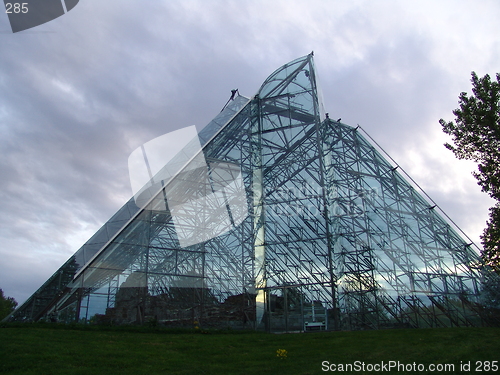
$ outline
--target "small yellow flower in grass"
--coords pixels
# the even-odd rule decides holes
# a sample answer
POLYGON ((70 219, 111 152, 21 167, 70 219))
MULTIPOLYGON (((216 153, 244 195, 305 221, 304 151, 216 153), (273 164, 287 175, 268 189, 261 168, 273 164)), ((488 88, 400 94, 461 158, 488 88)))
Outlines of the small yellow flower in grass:
POLYGON ((277 353, 277 357, 279 357, 281 359, 286 359, 287 357, 287 350, 283 349, 278 349, 276 353, 277 353))

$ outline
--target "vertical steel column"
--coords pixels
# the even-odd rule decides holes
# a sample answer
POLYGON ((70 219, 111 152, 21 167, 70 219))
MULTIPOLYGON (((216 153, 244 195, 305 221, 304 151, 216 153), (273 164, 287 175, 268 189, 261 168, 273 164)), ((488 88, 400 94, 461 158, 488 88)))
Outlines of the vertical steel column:
POLYGON ((256 298, 256 327, 261 323, 265 310, 265 303, 266 273, 265 244, 264 194, 263 187, 262 162, 262 151, 261 144, 262 126, 260 100, 257 95, 252 102, 252 115, 253 119, 251 136, 252 170, 253 212, 254 218, 253 223, 254 245, 254 267, 255 287, 257 295, 256 298))

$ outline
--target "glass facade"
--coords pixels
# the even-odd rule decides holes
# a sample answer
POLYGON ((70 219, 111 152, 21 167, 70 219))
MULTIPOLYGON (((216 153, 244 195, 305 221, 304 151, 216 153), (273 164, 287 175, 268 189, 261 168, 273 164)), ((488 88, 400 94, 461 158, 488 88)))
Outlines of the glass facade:
POLYGON ((193 327, 194 322, 203 327, 292 331, 373 329, 407 327, 476 326, 498 324, 498 277, 482 263, 476 252, 438 212, 436 207, 357 129, 321 116, 313 59, 311 54, 286 64, 271 75, 252 99, 238 96, 208 125, 199 133, 199 150, 195 157, 184 160, 178 172, 162 179, 160 188, 139 208, 132 198, 67 262, 8 319, 18 321, 52 320, 123 324, 141 324, 151 321, 170 327, 193 327))

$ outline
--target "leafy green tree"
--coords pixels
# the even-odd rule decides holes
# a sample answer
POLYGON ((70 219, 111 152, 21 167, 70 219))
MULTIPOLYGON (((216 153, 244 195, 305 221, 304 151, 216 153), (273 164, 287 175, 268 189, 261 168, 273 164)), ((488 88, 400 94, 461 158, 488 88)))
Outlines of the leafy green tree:
POLYGON ((11 313, 16 307, 18 304, 13 297, 5 297, 2 289, 0 289, 0 320, 1 320, 11 313))
POLYGON ((492 266, 496 266, 497 270, 500 270, 500 203, 497 203, 494 207, 490 208, 490 220, 489 220, 481 238, 485 251, 484 249, 483 255, 486 261, 492 266))
POLYGON ((492 81, 489 75, 479 78, 476 73, 472 72, 473 95, 469 97, 465 91, 459 95, 459 108, 454 110, 455 120, 448 123, 442 119, 439 121, 445 133, 452 137, 454 145, 448 143, 444 145, 453 152, 457 158, 462 159, 472 160, 478 163, 478 171, 473 173, 483 191, 487 193, 498 202, 490 211, 490 218, 481 238, 484 247, 483 254, 485 261, 494 266, 500 267, 500 74, 496 73, 496 81, 492 81))

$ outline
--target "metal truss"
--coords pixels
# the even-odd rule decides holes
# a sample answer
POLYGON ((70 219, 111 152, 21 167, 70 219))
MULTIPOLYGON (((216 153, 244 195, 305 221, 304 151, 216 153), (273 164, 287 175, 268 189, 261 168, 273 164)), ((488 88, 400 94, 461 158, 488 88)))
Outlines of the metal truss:
POLYGON ((484 265, 476 252, 439 213, 437 207, 371 142, 356 128, 322 117, 320 109, 312 54, 286 64, 271 75, 252 99, 237 96, 199 135, 207 168, 185 168, 167 183, 145 207, 139 208, 132 199, 22 306, 9 319, 21 321, 46 319, 126 323, 143 323, 152 321, 169 326, 193 326, 194 322, 206 327, 264 329, 270 331, 343 330, 412 327, 471 326, 498 324, 498 277, 493 271, 484 265), (218 191, 241 171, 245 199, 242 204, 210 207, 212 218, 207 227, 220 234, 182 247, 180 237, 207 232, 199 224, 207 206, 183 205, 218 191), (232 229, 218 232, 227 214, 231 218, 232 229), (243 212, 249 212, 241 223, 235 220, 243 212), (182 217, 182 225, 175 221, 175 215, 182 217))

